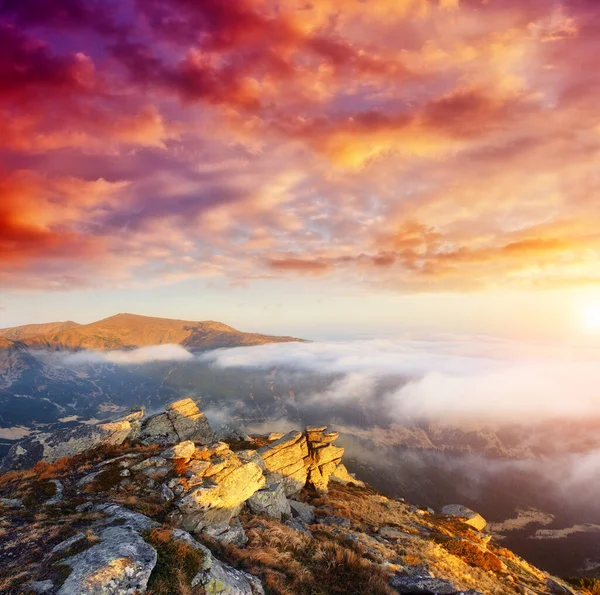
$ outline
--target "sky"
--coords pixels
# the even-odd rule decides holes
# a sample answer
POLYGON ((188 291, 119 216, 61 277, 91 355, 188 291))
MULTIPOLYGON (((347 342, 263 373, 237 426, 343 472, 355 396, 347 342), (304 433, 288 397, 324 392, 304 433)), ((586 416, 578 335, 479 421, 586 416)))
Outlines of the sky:
POLYGON ((189 319, 216 319, 246 330, 287 333, 316 338, 383 336, 411 329, 553 337, 600 333, 599 91, 600 7, 595 0, 324 0, 312 3, 301 0, 0 0, 0 326, 68 319, 86 323, 121 311, 189 319))

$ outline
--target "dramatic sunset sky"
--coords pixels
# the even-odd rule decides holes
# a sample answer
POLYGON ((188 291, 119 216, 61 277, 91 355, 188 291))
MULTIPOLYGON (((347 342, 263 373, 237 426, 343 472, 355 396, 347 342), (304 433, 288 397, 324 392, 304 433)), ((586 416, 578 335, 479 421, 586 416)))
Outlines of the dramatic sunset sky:
POLYGON ((592 0, 217 0, 0 0, 0 326, 67 319, 87 322, 124 311, 189 319, 216 319, 247 330, 293 333, 313 337, 379 334, 407 329, 556 336, 600 330, 600 1, 592 0))

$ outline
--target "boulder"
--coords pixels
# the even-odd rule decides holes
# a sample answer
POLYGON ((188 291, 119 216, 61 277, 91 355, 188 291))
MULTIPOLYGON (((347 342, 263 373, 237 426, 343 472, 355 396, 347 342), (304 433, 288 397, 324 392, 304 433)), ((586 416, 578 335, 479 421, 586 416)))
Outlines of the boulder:
POLYGON ((450 581, 427 576, 394 576, 390 581, 390 586, 395 589, 398 593, 405 594, 445 595, 453 595, 458 591, 450 581))
POLYGON ((190 440, 198 444, 209 444, 216 441, 216 437, 205 415, 200 412, 196 404, 192 399, 188 398, 174 402, 168 406, 166 412, 172 422, 180 441, 190 440))
POLYGON ((238 513, 243 503, 257 491, 265 486, 265 480, 262 470, 255 464, 251 462, 245 463, 235 457, 228 466, 211 478, 205 478, 199 486, 194 488, 177 501, 176 505, 181 514, 181 526, 188 531, 199 531, 208 526, 228 523, 230 519, 238 513))
POLYGON ((161 486, 161 490, 160 495, 161 499, 165 501, 170 501, 174 499, 175 495, 172 489, 167 485, 163 483, 161 486))
POLYGON ((394 527, 389 526, 385 526, 380 528, 378 532, 380 536, 386 539, 394 541, 406 537, 406 533, 394 527))
POLYGON ((196 449, 195 443, 190 440, 187 440, 174 445, 172 447, 161 453, 161 457, 168 459, 184 459, 185 461, 189 461, 194 453, 196 449))
POLYGON ((0 498, 0 506, 7 508, 15 509, 22 508, 23 504, 21 500, 16 498, 0 498))
POLYGON ((315 520, 315 516, 314 511, 315 507, 305 503, 293 500, 288 500, 292 516, 293 518, 298 518, 308 525, 313 524, 315 520))
POLYGON ((150 417, 143 422, 140 431, 140 439, 145 444, 160 444, 167 445, 189 440, 197 444, 208 444, 215 441, 215 436, 205 415, 200 412, 195 402, 188 398, 169 404, 165 412, 150 417))
POLYGON ((52 462, 64 457, 71 457, 93 449, 100 446, 119 445, 129 438, 132 432, 132 426, 128 420, 102 423, 95 425, 79 425, 60 429, 51 433, 40 433, 29 437, 12 446, 0 466, 0 472, 28 468, 41 461, 52 462))
POLYGON ((329 478, 330 480, 344 484, 351 483, 358 486, 364 487, 364 482, 358 480, 348 472, 347 468, 341 463, 339 463, 331 474, 329 478))
POLYGON ((254 493, 248 500, 247 503, 251 511, 255 514, 265 514, 274 518, 281 520, 284 515, 291 516, 291 511, 290 504, 286 497, 284 486, 282 482, 267 487, 254 493))
POLYGON ((93 510, 104 513, 109 518, 111 522, 119 522, 119 526, 137 531, 145 531, 153 529, 161 525, 148 517, 139 513, 133 511, 114 503, 104 503, 93 506, 93 510))
POLYGON ((156 444, 167 445, 179 442, 179 438, 171 421, 167 413, 161 413, 152 416, 145 420, 142 424, 139 437, 142 442, 147 445, 152 444, 156 444))
POLYGON ((54 589, 54 585, 52 581, 47 579, 42 581, 37 581, 30 583, 26 586, 27 592, 32 592, 38 594, 50 593, 54 589))
POLYGON ((483 530, 487 524, 484 518, 478 513, 462 505, 452 504, 443 507, 441 511, 442 515, 452 516, 458 518, 463 522, 469 525, 479 531, 483 530))
POLYGON ((116 593, 131 594, 145 591, 150 575, 157 561, 157 553, 139 534, 129 528, 119 526, 106 528, 99 535, 101 542, 84 551, 60 562, 71 567, 72 571, 58 591, 58 595, 111 595, 116 593))
POLYGON ((351 528, 351 520, 343 516, 337 515, 330 515, 328 516, 323 516, 318 519, 318 523, 330 526, 337 526, 347 528, 351 528))
POLYGON ((203 529, 202 533, 225 545, 231 545, 242 546, 249 542, 242 525, 238 518, 234 518, 229 524, 210 526, 203 529))
POLYGON ((192 587, 199 586, 203 588, 207 594, 214 595, 264 595, 264 590, 259 579, 243 571, 237 570, 215 558, 209 549, 199 543, 188 533, 176 528, 173 532, 173 538, 184 542, 204 555, 199 569, 191 584, 192 587))
POLYGON ((252 438, 243 430, 239 427, 233 424, 228 423, 224 423, 217 428, 215 432, 217 439, 221 441, 236 441, 253 442, 252 438))

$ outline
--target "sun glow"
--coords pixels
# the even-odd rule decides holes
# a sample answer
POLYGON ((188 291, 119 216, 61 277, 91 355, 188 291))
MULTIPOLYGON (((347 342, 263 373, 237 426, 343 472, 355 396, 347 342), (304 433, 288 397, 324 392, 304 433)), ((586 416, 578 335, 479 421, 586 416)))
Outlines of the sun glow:
POLYGON ((590 332, 596 332, 600 333, 600 303, 596 304, 591 304, 584 307, 581 312, 581 324, 585 331, 590 332))

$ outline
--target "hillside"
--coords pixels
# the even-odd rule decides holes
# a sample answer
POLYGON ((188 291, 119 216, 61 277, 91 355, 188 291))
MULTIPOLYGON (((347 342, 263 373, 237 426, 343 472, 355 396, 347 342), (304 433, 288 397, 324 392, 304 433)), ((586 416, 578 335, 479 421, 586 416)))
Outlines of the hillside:
POLYGON ((10 339, 17 339, 34 349, 67 350, 77 350, 81 349, 98 350, 126 349, 164 344, 179 344, 191 350, 201 350, 225 347, 259 345, 267 343, 297 341, 297 338, 273 336, 255 333, 245 333, 219 322, 209 321, 189 321, 141 316, 132 314, 119 314, 90 324, 80 325, 70 322, 52 323, 45 325, 31 325, 0 330, 0 336, 10 339))
POLYGON ((24 439, 3 462, 4 474, 0 474, 0 557, 0 590, 4 593, 47 593, 51 595, 147 593, 153 595, 386 595, 419 593, 433 595, 542 595, 579 593, 565 582, 538 569, 510 551, 497 545, 486 531, 486 521, 478 513, 456 504, 436 511, 385 496, 349 474, 342 461, 344 450, 334 444, 339 434, 323 426, 308 426, 304 432, 249 436, 229 424, 214 430, 192 400, 186 399, 169 405, 166 411, 146 418, 141 408, 113 421, 95 426, 79 426, 24 439))
POLYGON ((64 322, 57 322, 37 324, 32 324, 9 328, 4 329, 0 329, 0 336, 10 340, 21 341, 40 335, 53 334, 80 326, 78 323, 70 321, 66 321, 64 322))

